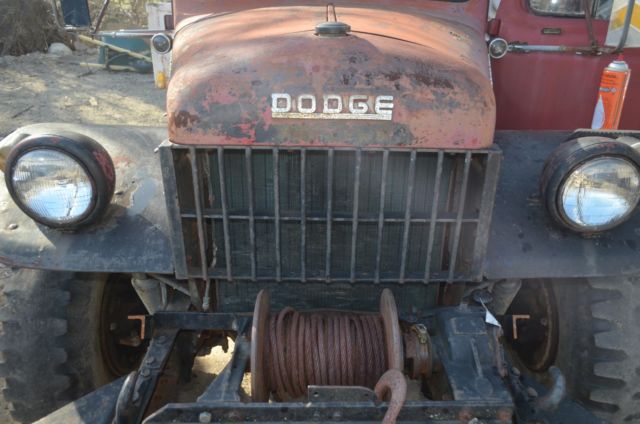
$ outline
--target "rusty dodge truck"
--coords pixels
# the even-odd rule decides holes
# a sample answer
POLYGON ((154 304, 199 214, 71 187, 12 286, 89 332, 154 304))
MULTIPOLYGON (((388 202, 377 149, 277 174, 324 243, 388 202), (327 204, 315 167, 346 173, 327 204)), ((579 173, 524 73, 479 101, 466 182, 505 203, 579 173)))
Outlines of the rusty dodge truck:
MULTIPOLYGON (((633 0, 433 0, 289 1, 174 0, 163 30, 118 33, 150 36, 154 51, 171 56, 166 128, 41 123, 18 128, 0 142, 0 163, 6 183, 0 187, 0 262, 5 264, 0 281, 0 400, 16 421, 115 423, 207 422, 427 422, 431 423, 636 422, 640 420, 640 247, 640 79, 628 72, 640 67, 640 53, 632 43, 640 13, 633 0), (228 348, 233 339, 232 358, 198 397, 186 402, 175 398, 192 376, 194 359, 217 346, 228 348), (590 128, 602 94, 618 96, 616 128, 590 128), (623 92, 599 87, 603 69, 626 77, 623 92), (610 43, 611 28, 617 28, 618 42, 610 43)), ((96 32, 77 23, 87 5, 76 1, 62 8, 68 31, 96 32)))

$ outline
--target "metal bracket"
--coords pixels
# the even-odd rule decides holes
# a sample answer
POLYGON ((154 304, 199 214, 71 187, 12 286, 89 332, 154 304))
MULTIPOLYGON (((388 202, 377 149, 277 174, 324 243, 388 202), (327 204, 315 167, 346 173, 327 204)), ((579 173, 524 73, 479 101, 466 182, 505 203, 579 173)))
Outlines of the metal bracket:
POLYGON ((220 374, 215 378, 202 395, 198 398, 198 402, 233 401, 241 402, 240 393, 240 388, 250 355, 250 343, 247 336, 251 328, 251 319, 246 318, 239 325, 240 330, 235 341, 235 347, 231 359, 220 374))
POLYGON ((308 396, 309 402, 314 403, 339 402, 369 402, 373 403, 376 399, 374 391, 368 388, 359 386, 317 386, 313 385, 308 387, 308 396))
POLYGON ((179 329, 159 329, 155 332, 141 366, 138 371, 132 373, 127 377, 118 397, 114 421, 117 424, 132 424, 141 422, 155 390, 159 377, 162 372, 171 352, 179 329))

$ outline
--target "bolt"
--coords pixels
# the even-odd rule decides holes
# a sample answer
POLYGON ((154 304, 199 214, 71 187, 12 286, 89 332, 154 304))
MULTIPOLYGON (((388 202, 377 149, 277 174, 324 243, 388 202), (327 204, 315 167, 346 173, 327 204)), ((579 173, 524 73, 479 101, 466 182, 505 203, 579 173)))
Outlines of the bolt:
POLYGON ((210 423, 212 419, 212 417, 211 413, 207 412, 203 412, 199 414, 199 422, 202 423, 210 423))
POLYGON ((145 361, 146 364, 149 365, 154 363, 155 362, 155 358, 151 356, 152 357, 148 357, 145 361))
POLYGON ((15 230, 19 227, 18 224, 14 223, 12 223, 8 225, 8 229, 11 230, 15 230))
POLYGON ((511 371, 512 373, 513 374, 518 377, 522 374, 521 373, 519 369, 515 367, 512 367, 511 371))
POLYGON ((144 377, 148 377, 150 374, 150 370, 147 368, 142 368, 141 373, 142 376, 144 377))
POLYGON ((534 398, 538 397, 538 392, 532 387, 528 387, 526 390, 527 394, 531 397, 534 398))
POLYGON ((511 410, 501 409, 498 413, 498 420, 502 423, 512 423, 512 418, 513 414, 511 410))
POLYGON ((473 418, 469 410, 463 410, 458 413, 458 420, 462 423, 467 424, 471 423, 470 422, 473 418))
POLYGON ((540 320, 540 324, 545 327, 548 326, 548 320, 545 318, 541 318, 540 320))

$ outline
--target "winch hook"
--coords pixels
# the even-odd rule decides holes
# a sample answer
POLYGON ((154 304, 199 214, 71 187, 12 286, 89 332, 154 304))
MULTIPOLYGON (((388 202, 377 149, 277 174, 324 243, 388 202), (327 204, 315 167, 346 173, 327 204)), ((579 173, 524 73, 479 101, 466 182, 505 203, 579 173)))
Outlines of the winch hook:
POLYGON ((406 400, 407 392, 407 386, 405 378, 402 372, 397 369, 390 369, 383 374, 375 385, 374 391, 379 400, 387 398, 389 399, 389 405, 386 413, 382 421, 382 424, 395 424, 401 409, 406 400))

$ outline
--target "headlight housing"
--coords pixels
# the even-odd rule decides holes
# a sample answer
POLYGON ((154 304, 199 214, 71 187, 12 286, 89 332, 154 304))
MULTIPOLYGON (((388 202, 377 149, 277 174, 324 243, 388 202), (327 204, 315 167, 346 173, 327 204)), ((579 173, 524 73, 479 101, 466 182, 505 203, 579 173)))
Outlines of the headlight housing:
POLYGON ((594 233, 614 228, 628 219, 640 200, 640 156, 636 150, 626 143, 601 137, 584 137, 565 142, 552 153, 545 166, 541 181, 542 196, 551 215, 558 223, 574 231, 585 233, 594 233))
POLYGON ((53 134, 29 136, 17 144, 9 153, 5 170, 5 181, 12 198, 21 209, 35 221, 54 228, 77 228, 94 222, 102 215, 112 198, 115 186, 115 171, 111 158, 103 147, 95 141, 83 135, 73 133, 53 134))

